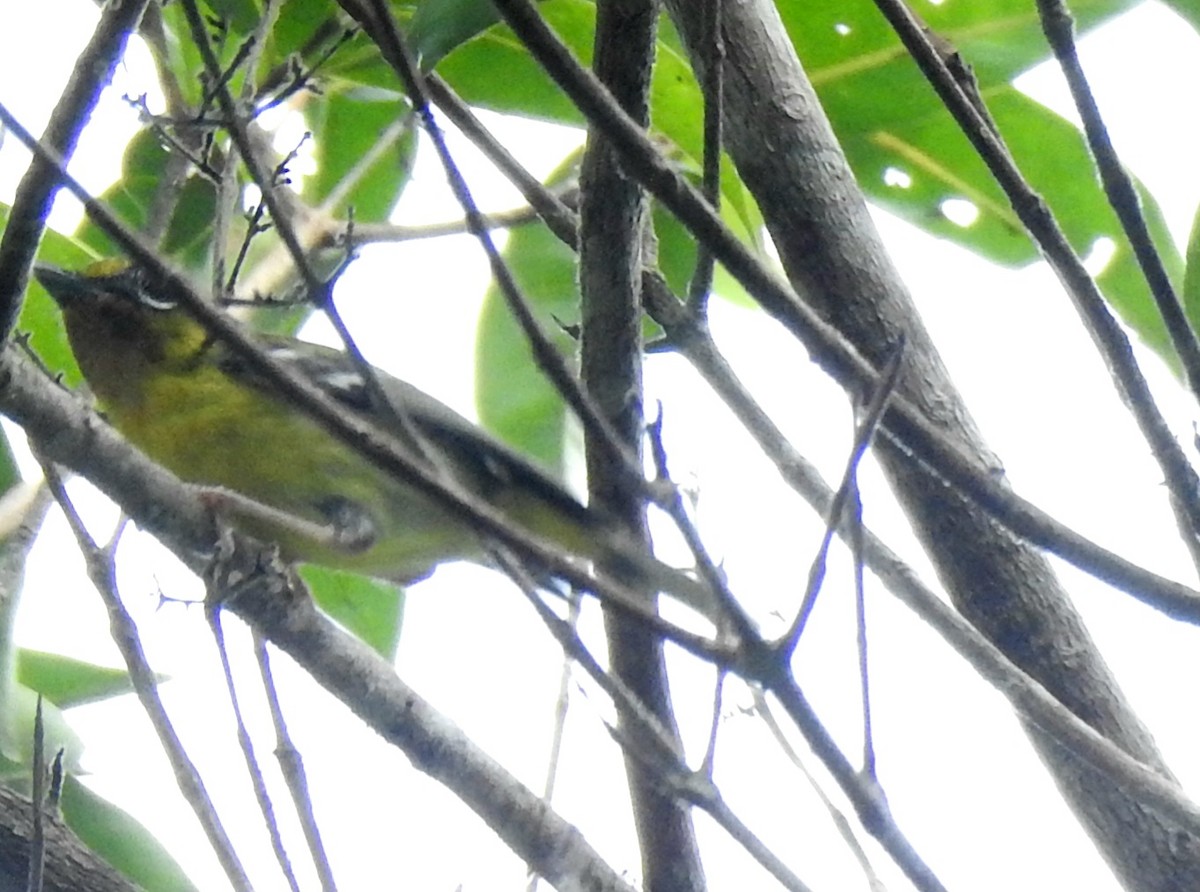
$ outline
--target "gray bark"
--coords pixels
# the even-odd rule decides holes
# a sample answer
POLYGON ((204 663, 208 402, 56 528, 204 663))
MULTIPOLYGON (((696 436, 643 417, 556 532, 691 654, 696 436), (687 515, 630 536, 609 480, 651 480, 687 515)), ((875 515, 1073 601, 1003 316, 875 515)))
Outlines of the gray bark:
MULTIPOLYGON (((802 296, 877 365, 902 334, 907 337, 907 369, 900 389, 965 448, 992 467, 1000 467, 970 418, 869 218, 865 202, 774 8, 767 0, 724 0, 726 147, 762 210, 790 281, 802 296)), ((909 456, 883 442, 879 448, 881 461, 956 607, 1000 648, 1083 719, 1135 757, 1171 777, 1149 733, 1130 708, 1044 556, 1009 533, 909 456)), ((1200 888, 1200 859, 1196 839, 1162 820, 1031 725, 1026 729, 1063 793, 1114 870, 1129 888, 1159 891, 1200 888)), ((665 0, 698 71, 706 65, 698 3, 665 0)))
MULTIPOLYGON (((626 176, 613 149, 600 131, 592 130, 581 169, 580 280, 582 299, 581 358, 583 380, 595 400, 633 454, 639 454, 643 433, 641 362, 642 349, 640 291, 646 203, 641 185, 626 176)), ((663 788, 660 780, 639 754, 626 749, 625 760, 640 847, 644 888, 650 892, 677 892, 704 888, 704 876, 689 809, 663 788)), ((604 0, 598 3, 594 69, 629 115, 644 125, 649 117, 649 88, 658 13, 653 0, 604 0)), ((612 670, 679 741, 670 700, 662 641, 644 624, 614 611, 604 617, 612 670)), ((587 449, 589 490, 592 503, 644 535, 645 523, 642 501, 623 484, 626 469, 614 466, 607 451, 590 442, 587 449)))

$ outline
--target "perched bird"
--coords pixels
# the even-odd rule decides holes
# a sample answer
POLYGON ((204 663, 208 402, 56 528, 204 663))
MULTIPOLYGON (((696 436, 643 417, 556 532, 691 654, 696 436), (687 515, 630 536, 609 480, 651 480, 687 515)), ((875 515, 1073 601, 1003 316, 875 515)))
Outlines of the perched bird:
MULTIPOLYGON (((236 496, 221 508, 234 525, 261 539, 277 543, 286 559, 327 565, 402 583, 423 578, 440 562, 461 559, 485 562, 489 555, 476 533, 424 494, 375 466, 307 415, 173 301, 152 294, 139 270, 124 261, 100 261, 77 273, 39 264, 34 275, 60 306, 73 353, 105 416, 129 441, 185 481, 236 496)), ((459 485, 476 494, 516 524, 591 560, 617 560, 636 574, 638 585, 667 593, 711 618, 714 598, 706 585, 656 560, 645 547, 584 506, 536 465, 429 395, 379 370, 376 377, 389 402, 406 415, 459 485)), ((377 404, 354 362, 345 353, 292 338, 257 334, 261 346, 279 362, 290 365, 335 400, 404 438, 395 412, 377 404)))

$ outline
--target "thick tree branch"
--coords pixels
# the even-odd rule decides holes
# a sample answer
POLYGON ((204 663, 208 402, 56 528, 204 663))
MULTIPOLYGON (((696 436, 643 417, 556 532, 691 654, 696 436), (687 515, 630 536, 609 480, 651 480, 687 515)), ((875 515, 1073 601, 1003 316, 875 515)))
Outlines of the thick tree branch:
MULTIPOLYGON (((582 163, 580 224, 581 358, 583 383, 628 449, 640 459, 643 432, 640 276, 647 209, 642 187, 625 176, 617 156, 600 130, 592 129, 582 163)), ((676 798, 662 788, 657 776, 636 753, 625 750, 625 762, 642 856, 644 886, 651 892, 704 888, 704 877, 690 814, 676 798)), ((657 10, 650 0, 604 0, 598 4, 593 68, 631 117, 645 126, 649 116, 649 87, 655 40, 657 10)), ((616 676, 645 703, 669 734, 679 740, 668 687, 662 640, 644 625, 611 612, 605 617, 610 657, 616 676)), ((589 436, 586 444, 590 501, 646 537, 643 500, 628 487, 626 469, 613 461, 609 449, 589 436)))
MULTIPOLYGON (((986 466, 1000 467, 975 429, 877 236, 858 187, 772 5, 764 0, 730 0, 725 5, 727 146, 742 176, 759 203, 793 285, 867 356, 878 363, 902 334, 908 338, 910 367, 901 388, 912 402, 986 466)), ((902 451, 881 440, 882 462, 956 605, 990 639, 1079 716, 1142 761, 1171 777, 1149 734, 1124 699, 1044 557, 1000 527, 943 480, 902 451)), ((1200 843, 1140 804, 1034 727, 1032 738, 1068 798, 1117 872, 1134 888, 1163 890, 1200 887, 1200 843)), ((703 66, 700 17, 693 4, 667 0, 695 65, 703 66)))
MULTIPOLYGON (((42 891, 47 892, 136 892, 137 886, 96 855, 67 827, 54 815, 42 815, 45 837, 45 858, 42 891)), ((32 803, 25 797, 5 787, 0 786, 0 877, 0 890, 25 890, 32 821, 32 803)))

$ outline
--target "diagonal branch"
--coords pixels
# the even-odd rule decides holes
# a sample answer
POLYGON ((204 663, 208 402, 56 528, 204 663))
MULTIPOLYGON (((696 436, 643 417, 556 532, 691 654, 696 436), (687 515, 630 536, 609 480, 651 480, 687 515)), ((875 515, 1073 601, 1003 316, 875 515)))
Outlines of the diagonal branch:
MULTIPOLYGON (((727 147, 745 182, 758 201, 791 281, 823 318, 852 340, 863 354, 879 362, 899 334, 907 335, 909 367, 901 391, 980 465, 1000 467, 977 432, 876 233, 854 178, 772 5, 764 0, 744 0, 725 6, 727 147)), ((880 442, 881 461, 957 608, 987 637, 1084 721, 1171 782, 1172 778, 1148 731, 1129 706, 1045 558, 998 526, 941 477, 884 438, 880 442)), ((1200 851, 1190 833, 1113 786, 1109 778, 1051 740, 1039 727, 1029 727, 1030 736, 1067 798, 1115 869, 1132 886, 1144 889, 1200 888, 1200 851)), ((699 17, 692 5, 671 0, 667 4, 696 65, 702 64, 699 17)))

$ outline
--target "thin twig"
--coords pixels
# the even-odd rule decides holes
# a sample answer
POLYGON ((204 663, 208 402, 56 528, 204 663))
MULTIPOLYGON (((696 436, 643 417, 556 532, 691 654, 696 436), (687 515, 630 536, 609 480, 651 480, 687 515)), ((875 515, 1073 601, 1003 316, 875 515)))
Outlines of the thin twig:
POLYGON ((318 94, 321 90, 314 82, 315 77, 323 65, 346 43, 356 34, 353 28, 341 28, 335 20, 331 20, 332 28, 329 32, 319 29, 307 46, 301 49, 298 55, 291 57, 266 76, 255 97, 255 106, 259 115, 284 103, 294 95, 304 89, 318 94), (335 33, 336 37, 306 69, 301 67, 299 61, 329 36, 335 33), (273 78, 285 71, 287 80, 268 100, 267 93, 276 88, 273 78))
POLYGON ((572 208, 523 167, 477 117, 469 106, 435 73, 426 78, 425 85, 430 97, 447 117, 517 189, 553 233, 572 249, 577 249, 578 218, 572 208))
POLYGON ((205 614, 217 648, 228 697, 234 715, 237 739, 257 803, 270 839, 271 846, 277 862, 291 892, 299 892, 299 885, 283 842, 273 804, 267 790, 261 766, 245 723, 230 664, 221 616, 220 603, 211 599, 205 601, 205 614))
POLYGON ((946 65, 927 32, 904 0, 875 0, 880 9, 1011 202, 1012 207, 1062 283, 1077 312, 1109 368, 1113 384, 1135 420, 1164 475, 1179 531, 1196 567, 1200 571, 1200 479, 1158 409, 1152 393, 1138 365, 1127 335, 1115 320, 1095 282, 1071 246, 1049 207, 1026 181, 999 136, 946 65))
POLYGON ((791 627, 777 645, 789 656, 795 650, 815 603, 824 579, 828 552, 835 534, 842 524, 843 512, 853 497, 858 468, 873 440, 889 403, 896 393, 904 354, 903 339, 896 346, 884 369, 882 378, 863 414, 863 419, 857 426, 853 443, 844 468, 842 479, 826 517, 826 527, 818 552, 811 565, 805 594, 791 627))
MULTIPOLYGON (((262 201, 248 218, 246 230, 232 270, 226 275, 225 249, 229 242, 229 232, 241 194, 238 184, 237 166, 234 155, 228 154, 222 169, 218 189, 212 241, 212 279, 214 296, 222 296, 231 292, 247 253, 252 239, 263 230, 260 225, 263 208, 262 201)), ((267 0, 253 35, 247 42, 247 51, 244 58, 245 71, 242 88, 241 103, 246 108, 252 108, 255 90, 255 74, 272 27, 278 15, 280 4, 274 0, 267 0)), ((231 73, 236 65, 230 64, 231 73)), ((225 89, 223 82, 220 89, 225 89)))
POLYGON ((1077 53, 1071 16, 1063 0, 1036 0, 1046 38, 1062 69, 1084 126, 1084 131, 1110 205, 1119 219, 1164 323, 1194 397, 1200 401, 1200 343, 1166 271, 1160 254, 1152 239, 1143 209, 1131 176, 1117 155, 1077 53))
POLYGON ((711 707, 709 733, 701 768, 701 772, 711 780, 714 774, 718 735, 721 724, 724 687, 728 673, 724 667, 717 667, 711 707))
POLYGON ((112 548, 102 549, 98 547, 84 526, 66 492, 57 469, 46 461, 41 465, 48 485, 62 508, 86 561, 89 576, 99 593, 108 613, 112 638, 124 658, 132 686, 159 739, 160 744, 172 767, 179 789, 195 813, 231 886, 238 892, 251 892, 252 886, 217 813, 198 771, 185 750, 167 715, 159 695, 155 678, 143 651, 136 626, 120 599, 116 585, 112 548))
MULTIPOLYGON (((356 223, 354 229, 354 241, 356 245, 380 243, 398 243, 469 234, 471 225, 463 218, 451 220, 411 225, 388 223, 356 223)), ((489 230, 510 229, 537 222, 541 219, 537 211, 528 206, 482 214, 483 223, 489 230)), ((320 246, 329 248, 338 246, 344 242, 345 232, 330 229, 321 240, 320 246)))
MULTIPOLYGON (((547 758, 546 774, 543 783, 542 798, 548 805, 552 805, 559 770, 561 766, 562 750, 570 704, 570 693, 572 682, 572 662, 568 654, 564 652, 553 716, 550 751, 547 758)), ((568 612, 566 622, 571 628, 577 632, 582 602, 577 593, 572 591, 567 593, 568 612)), ((542 878, 536 873, 531 871, 526 888, 527 892, 536 892, 542 878)))
MULTIPOLYGON (((703 135, 703 176, 702 191, 715 211, 719 212, 721 200, 721 176, 720 169, 723 141, 722 133, 724 102, 724 67, 725 53, 722 28, 722 0, 703 0, 701 14, 706 35, 707 58, 702 72, 702 85, 704 100, 703 135)), ((697 257, 688 293, 689 307, 694 314, 703 317, 707 312, 707 302, 711 290, 715 265, 712 253, 706 243, 702 241, 697 246, 697 257)))
POLYGON ((865 590, 864 527, 861 495, 856 478, 852 481, 846 522, 849 527, 848 541, 853 560, 856 634, 863 734, 863 752, 862 769, 865 775, 878 782, 874 744, 871 702, 865 590))
POLYGON ((307 292, 311 294, 318 292, 321 283, 308 261, 303 247, 292 224, 290 199, 282 196, 267 168, 262 162, 243 115, 220 74, 221 68, 210 42, 204 19, 194 0, 181 0, 181 4, 195 43, 209 77, 217 76, 211 93, 220 109, 225 126, 251 178, 262 189, 263 199, 270 211, 273 224, 290 253, 307 292))
POLYGON ((749 687, 754 701, 754 712, 766 726, 782 752, 803 777, 826 810, 834 826, 866 876, 870 888, 876 892, 885 888, 878 877, 869 857, 846 815, 824 790, 814 775, 803 762, 776 719, 768 701, 759 686, 750 683, 749 687))
POLYGON ((626 753, 639 762, 655 779, 676 795, 706 811, 766 869, 785 887, 796 892, 804 892, 809 888, 750 831, 723 802, 712 781, 706 774, 688 769, 676 739, 622 681, 603 669, 571 626, 552 612, 538 593, 535 582, 518 563, 501 554, 500 558, 511 578, 517 582, 528 601, 569 658, 573 659, 610 699, 621 717, 621 727, 609 729, 626 753))
POLYGON ((275 754, 302 828, 323 892, 336 892, 336 884, 316 817, 301 754, 292 739, 285 720, 272 673, 265 638, 256 629, 253 633, 253 647, 276 737, 275 754))

